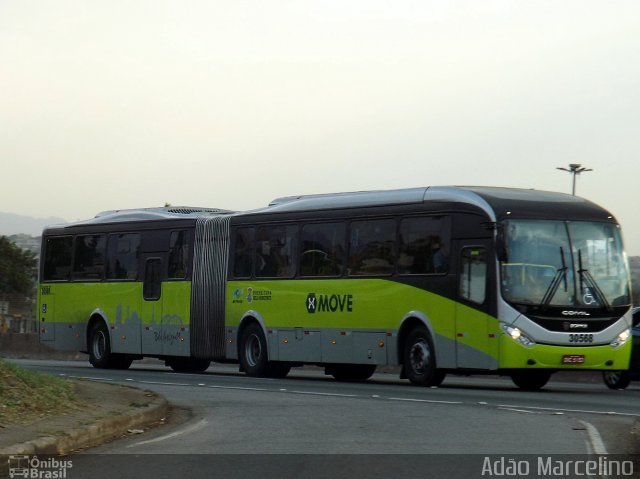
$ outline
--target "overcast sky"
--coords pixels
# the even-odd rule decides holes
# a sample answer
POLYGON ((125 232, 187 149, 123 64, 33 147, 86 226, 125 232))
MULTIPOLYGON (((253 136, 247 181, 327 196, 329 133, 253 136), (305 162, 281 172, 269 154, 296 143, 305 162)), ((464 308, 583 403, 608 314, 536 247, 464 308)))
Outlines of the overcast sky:
POLYGON ((154 0, 56 1, 0 0, 0 211, 39 217, 55 216, 71 220, 90 218, 102 210, 175 204, 247 209, 264 206, 273 198, 284 195, 436 185, 498 185, 570 192, 571 176, 555 168, 578 162, 594 170, 578 178, 577 193, 609 208, 623 225, 629 253, 640 255, 639 165, 640 155, 640 7, 639 1, 514 1, 250 0, 164 1, 154 0))

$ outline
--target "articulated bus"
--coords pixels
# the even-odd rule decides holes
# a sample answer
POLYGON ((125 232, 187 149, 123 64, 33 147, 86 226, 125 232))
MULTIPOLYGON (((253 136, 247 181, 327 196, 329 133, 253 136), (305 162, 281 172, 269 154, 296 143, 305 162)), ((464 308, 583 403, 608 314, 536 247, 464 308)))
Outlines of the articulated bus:
POLYGON ((584 199, 559 193, 492 187, 429 187, 399 190, 282 197, 262 209, 244 212, 193 208, 152 208, 106 212, 88 221, 46 228, 43 234, 38 305, 41 342, 57 349, 83 351, 97 368, 127 368, 135 358, 158 357, 176 371, 204 372, 212 362, 238 362, 240 370, 251 376, 285 377, 293 366, 318 365, 338 380, 367 380, 378 366, 395 366, 413 385, 438 386, 448 373, 508 375, 522 389, 535 390, 544 386, 553 372, 560 370, 622 370, 629 365, 631 316, 630 278, 619 225, 608 211, 584 199))

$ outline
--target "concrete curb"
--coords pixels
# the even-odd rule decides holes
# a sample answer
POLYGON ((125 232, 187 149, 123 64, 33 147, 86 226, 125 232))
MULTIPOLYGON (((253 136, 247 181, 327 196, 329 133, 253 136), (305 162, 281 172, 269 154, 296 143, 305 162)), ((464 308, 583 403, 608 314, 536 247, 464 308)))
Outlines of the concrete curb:
POLYGON ((133 408, 126 412, 106 419, 102 419, 82 427, 71 429, 60 436, 46 436, 22 443, 13 445, 0 450, 0 474, 6 474, 8 470, 8 456, 15 455, 66 455, 76 450, 100 445, 107 441, 126 434, 129 429, 136 428, 156 422, 166 417, 169 408, 169 404, 164 397, 160 396, 156 392, 156 397, 146 406, 138 408, 133 408))

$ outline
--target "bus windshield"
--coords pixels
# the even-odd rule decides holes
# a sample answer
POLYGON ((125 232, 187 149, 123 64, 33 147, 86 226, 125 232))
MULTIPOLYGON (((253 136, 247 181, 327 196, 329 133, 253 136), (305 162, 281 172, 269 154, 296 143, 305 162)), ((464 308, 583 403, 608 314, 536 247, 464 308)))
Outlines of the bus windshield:
POLYGON ((574 222, 545 220, 509 220, 502 223, 505 252, 500 263, 502 295, 509 303, 530 305, 593 308, 607 308, 630 304, 630 282, 618 226, 614 224, 583 221, 574 222))

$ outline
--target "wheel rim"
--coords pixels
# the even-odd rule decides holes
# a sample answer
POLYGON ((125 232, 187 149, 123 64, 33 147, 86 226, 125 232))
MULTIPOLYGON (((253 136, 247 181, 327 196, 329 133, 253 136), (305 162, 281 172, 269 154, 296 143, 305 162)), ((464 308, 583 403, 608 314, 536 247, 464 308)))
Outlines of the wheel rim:
POLYGON ((611 384, 615 384, 619 382, 621 378, 622 374, 621 372, 617 371, 608 371, 604 373, 604 380, 611 384))
POLYGON ((425 339, 420 339, 412 345, 410 352, 410 364, 413 371, 419 375, 425 374, 427 368, 431 361, 431 354, 429 346, 425 339))
POLYGON ((106 349, 106 337, 103 331, 99 330, 94 333, 93 340, 93 352, 96 359, 103 359, 106 349))
POLYGON ((255 334, 251 334, 248 338, 245 347, 245 357, 247 364, 251 367, 255 367, 259 362, 261 358, 262 354, 262 346, 259 337, 255 334))

